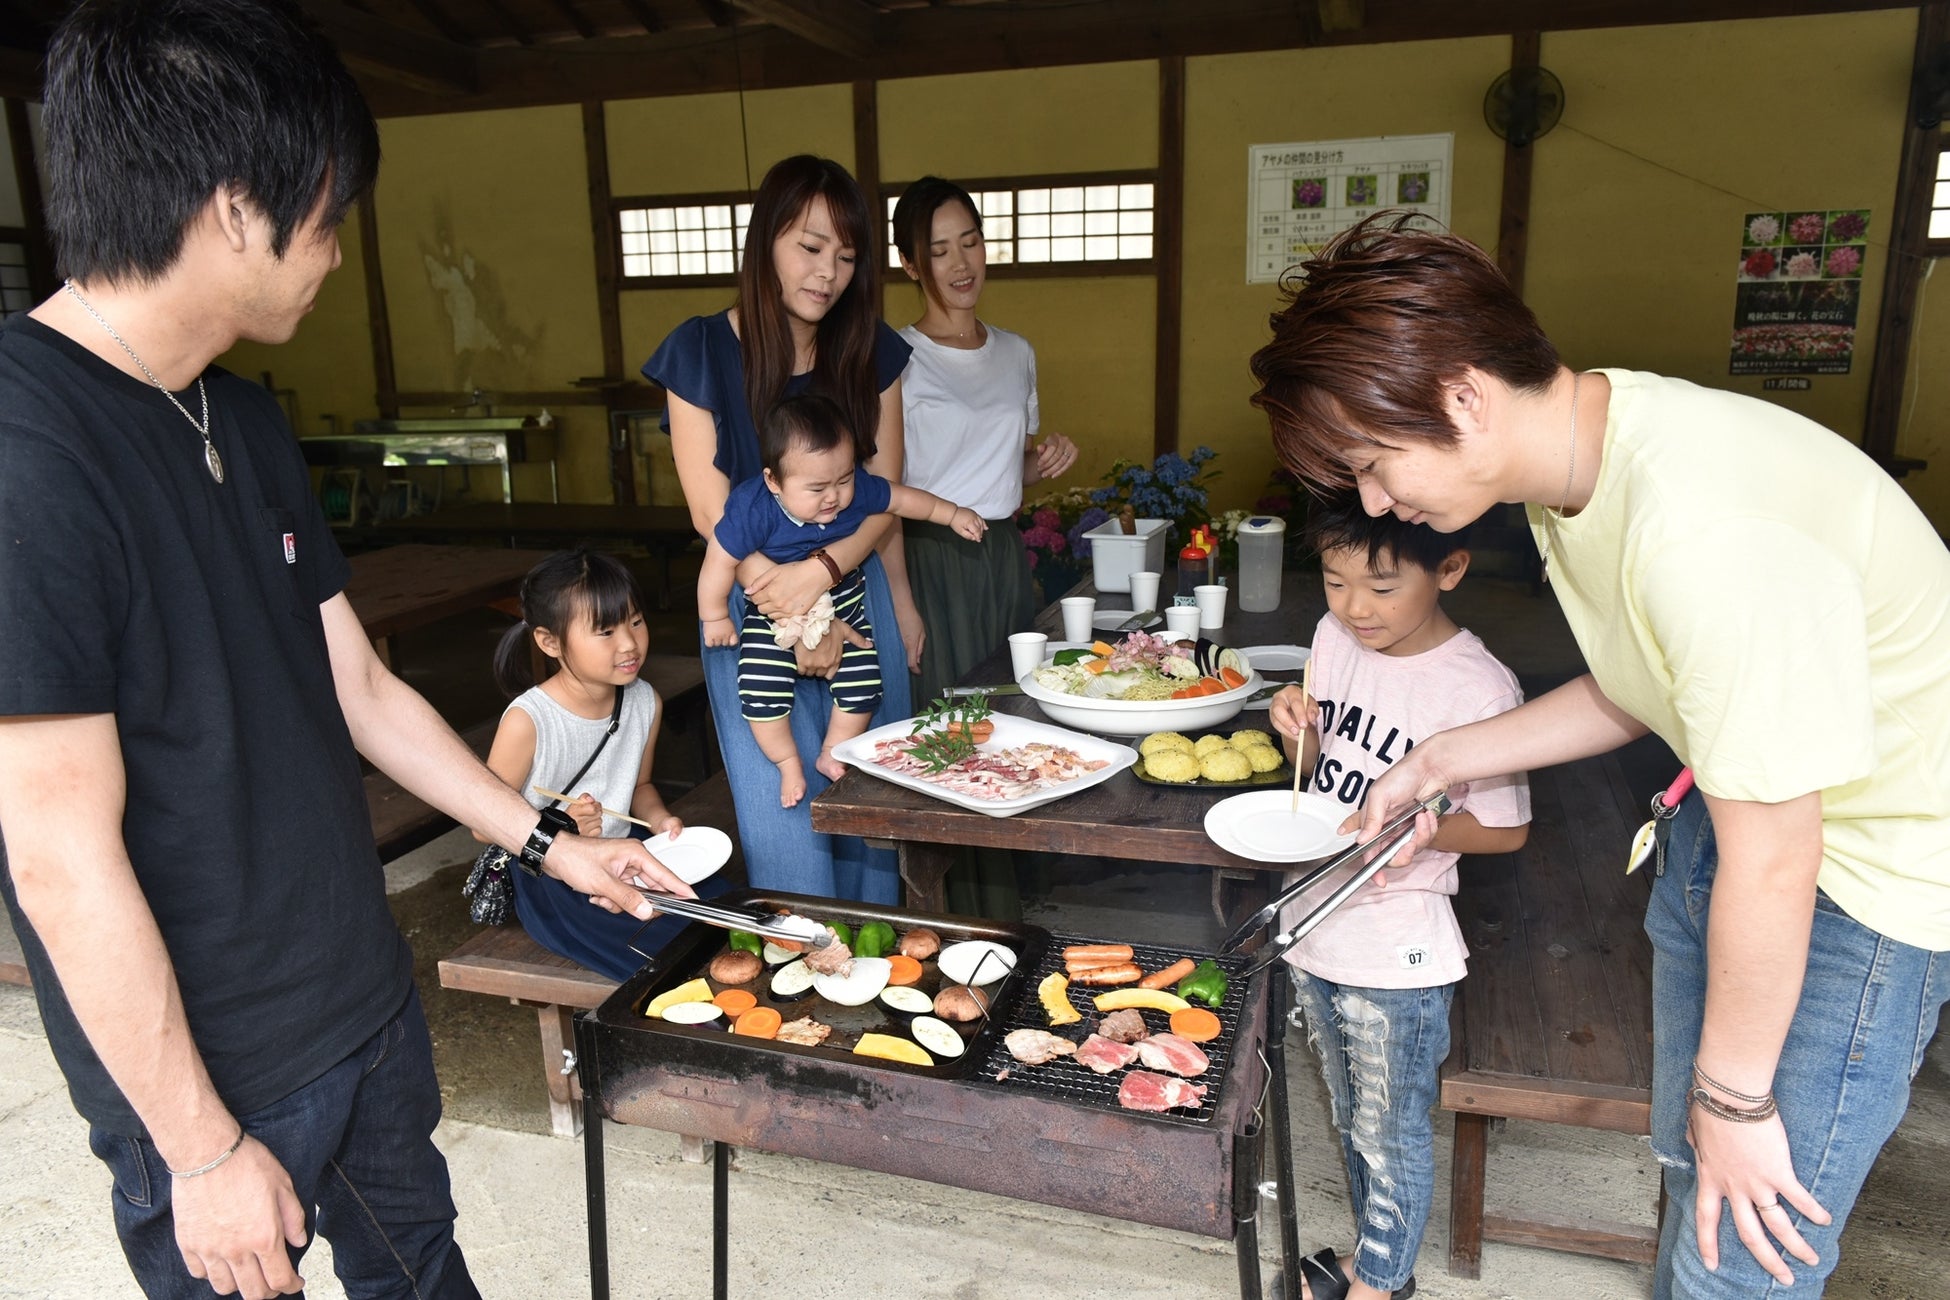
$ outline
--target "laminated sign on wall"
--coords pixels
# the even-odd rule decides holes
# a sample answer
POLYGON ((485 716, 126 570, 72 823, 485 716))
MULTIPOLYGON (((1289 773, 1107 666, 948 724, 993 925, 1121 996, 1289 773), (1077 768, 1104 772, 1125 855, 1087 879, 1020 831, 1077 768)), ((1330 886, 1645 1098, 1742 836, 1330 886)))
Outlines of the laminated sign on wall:
POLYGON ((1247 283, 1275 283, 1290 268, 1361 219, 1381 209, 1406 209, 1426 214, 1444 227, 1448 226, 1453 133, 1250 146, 1249 154, 1249 214, 1247 283))
POLYGON ((1747 213, 1744 219, 1736 289, 1736 308, 1729 373, 1735 375, 1778 374, 1848 374, 1851 368, 1869 216, 1866 209, 1747 213))

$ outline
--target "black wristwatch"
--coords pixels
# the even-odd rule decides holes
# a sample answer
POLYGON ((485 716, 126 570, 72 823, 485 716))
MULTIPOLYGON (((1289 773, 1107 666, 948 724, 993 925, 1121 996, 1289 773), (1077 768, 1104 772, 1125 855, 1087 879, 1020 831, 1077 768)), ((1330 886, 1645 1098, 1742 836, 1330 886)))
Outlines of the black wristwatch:
POLYGON ((560 808, 550 807, 541 810, 540 819, 521 850, 518 860, 523 869, 537 878, 544 876, 544 860, 549 849, 557 837, 563 833, 578 834, 574 818, 560 808))

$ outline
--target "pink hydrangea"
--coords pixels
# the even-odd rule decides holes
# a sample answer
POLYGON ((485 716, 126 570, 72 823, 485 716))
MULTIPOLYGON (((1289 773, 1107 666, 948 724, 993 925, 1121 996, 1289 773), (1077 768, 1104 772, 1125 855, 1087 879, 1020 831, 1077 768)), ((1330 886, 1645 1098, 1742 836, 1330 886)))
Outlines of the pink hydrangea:
POLYGON ((1821 242, 1824 225, 1824 219, 1821 213, 1805 213, 1793 217, 1788 224, 1788 233, 1792 242, 1804 244, 1821 242))
POLYGON ((1035 511, 1031 518, 1035 529, 1050 530, 1060 534, 1063 526, 1060 514, 1053 509, 1046 508, 1035 511))
POLYGON ((1778 219, 1769 213, 1752 217, 1747 226, 1747 231, 1750 242, 1758 244, 1766 244, 1774 242, 1779 236, 1781 227, 1778 219))
POLYGON ((1845 245, 1831 249, 1826 260, 1826 272, 1832 278, 1847 278, 1856 275, 1860 271, 1862 260, 1861 252, 1857 247, 1845 245))
POLYGON ((1812 278, 1818 274, 1818 263, 1815 254, 1807 252, 1800 252, 1789 257, 1786 264, 1786 275, 1791 278, 1812 278))

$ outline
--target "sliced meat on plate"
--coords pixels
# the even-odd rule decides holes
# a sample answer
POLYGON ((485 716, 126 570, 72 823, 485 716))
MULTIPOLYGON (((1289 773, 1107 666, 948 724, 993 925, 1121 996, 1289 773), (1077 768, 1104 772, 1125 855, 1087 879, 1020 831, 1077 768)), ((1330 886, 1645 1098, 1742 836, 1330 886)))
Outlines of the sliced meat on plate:
POLYGON ((1164 1033, 1152 1036, 1136 1044, 1136 1053, 1146 1067, 1189 1077, 1203 1073, 1210 1063, 1205 1052, 1189 1040, 1171 1033, 1164 1033))
POLYGON ((1075 1051, 1075 1059, 1097 1073, 1106 1074, 1131 1064, 1138 1056, 1137 1050, 1131 1046, 1105 1038, 1099 1034, 1091 1034, 1075 1051))
POLYGON ((1135 1069, 1124 1076, 1119 1089, 1119 1104, 1125 1108, 1160 1112, 1179 1107, 1195 1107, 1200 1105, 1207 1090, 1204 1085, 1191 1084, 1179 1079, 1135 1069))

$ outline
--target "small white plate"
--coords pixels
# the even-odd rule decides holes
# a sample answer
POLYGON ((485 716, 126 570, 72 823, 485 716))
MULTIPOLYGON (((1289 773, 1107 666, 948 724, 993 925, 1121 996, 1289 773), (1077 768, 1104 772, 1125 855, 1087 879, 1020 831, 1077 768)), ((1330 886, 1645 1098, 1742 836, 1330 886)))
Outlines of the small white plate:
MULTIPOLYGON (((1244 655, 1254 670, 1263 674, 1269 673, 1300 672, 1310 656, 1310 648, 1294 645, 1267 645, 1240 648, 1240 653, 1244 655)), ((1266 699, 1250 700, 1244 707, 1249 710, 1269 710, 1270 696, 1266 699)))
MULTIPOLYGON (((1112 631, 1117 630, 1121 625, 1136 616, 1134 610, 1097 610, 1093 618, 1093 626, 1099 630, 1112 631)), ((1158 627, 1163 621, 1162 616, 1154 611, 1150 620, 1141 626, 1140 630, 1158 627)))
POLYGON ((730 837, 724 831, 705 826, 686 826, 674 841, 666 834, 660 834, 645 841, 644 846, 647 851, 686 884, 695 884, 713 875, 729 860, 733 846, 730 837))
POLYGON ((1353 844, 1355 836, 1337 831, 1350 811, 1335 801, 1314 793, 1301 793, 1297 813, 1293 809, 1293 795, 1290 789, 1268 789, 1237 795, 1215 803, 1207 811, 1203 823, 1208 837, 1225 849, 1240 856, 1266 862, 1300 862, 1324 858, 1353 844))

